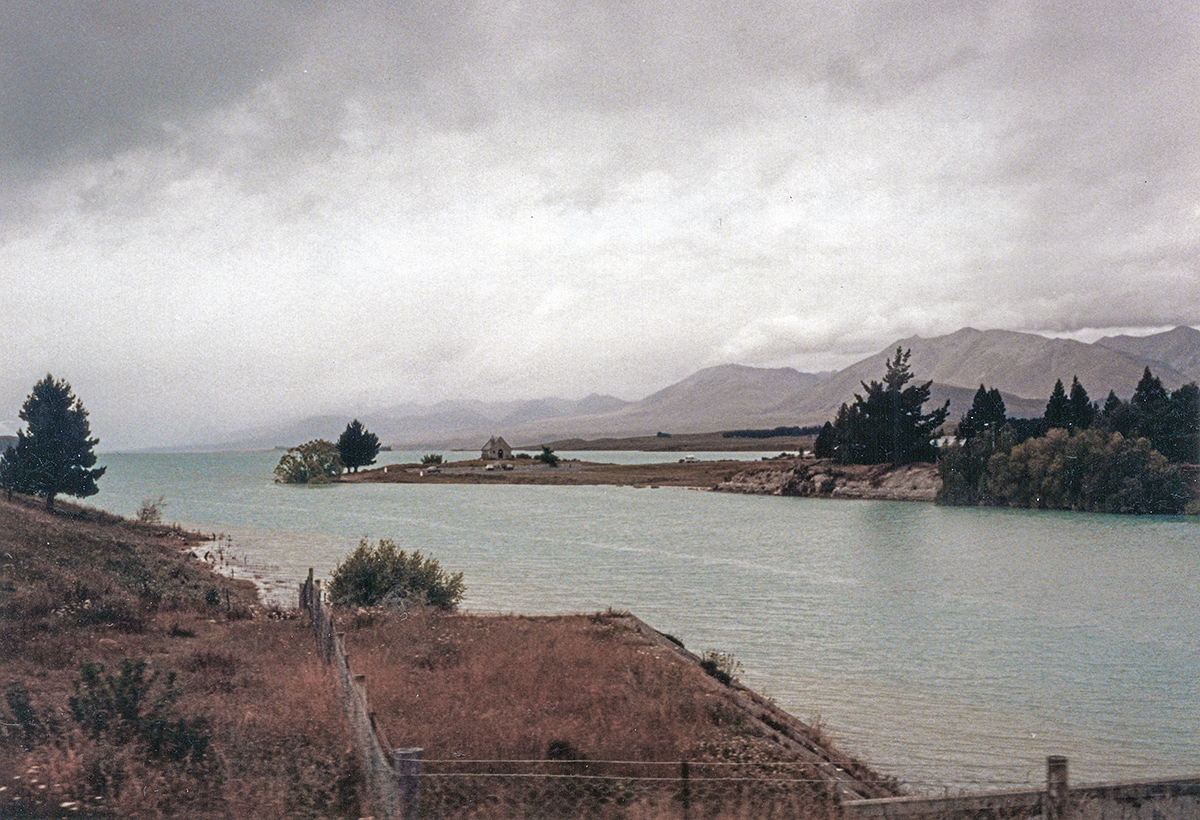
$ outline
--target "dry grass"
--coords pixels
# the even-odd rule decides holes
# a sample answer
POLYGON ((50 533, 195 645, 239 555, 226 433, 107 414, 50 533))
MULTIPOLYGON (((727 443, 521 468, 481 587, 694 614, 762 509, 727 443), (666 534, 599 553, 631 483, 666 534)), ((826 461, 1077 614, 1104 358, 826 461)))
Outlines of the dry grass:
POLYGON ((618 616, 463 616, 429 611, 404 614, 342 614, 353 671, 365 674, 371 707, 390 746, 423 747, 426 761, 425 800, 443 817, 520 817, 675 818, 683 816, 681 761, 690 761, 692 817, 766 817, 787 808, 790 817, 824 817, 832 808, 830 793, 812 770, 762 732, 723 690, 694 665, 629 629, 618 616))
POLYGON ((63 515, 48 515, 34 507, 0 501, 0 689, 24 693, 30 711, 19 720, 9 696, 0 708, 0 772, 11 773, 0 782, 0 815, 37 817, 68 815, 131 817, 358 817, 358 769, 329 673, 315 656, 311 633, 300 620, 273 620, 256 605, 253 586, 214 575, 203 563, 184 554, 197 537, 168 528, 140 525, 68 506, 63 515), (170 719, 199 723, 208 741, 202 754, 179 760, 155 758, 143 740, 117 737, 114 730, 92 736, 73 715, 71 707, 84 664, 96 664, 115 676, 126 659, 147 661, 148 675, 159 674, 148 698, 162 695, 168 672, 177 673, 170 719))
MULTIPOLYGON (((306 621, 272 619, 257 603, 252 585, 218 576, 188 553, 198 536, 64 505, 64 515, 47 515, 34 505, 0 502, 0 687, 9 692, 0 714, 0 816, 71 816, 229 818, 357 818, 362 778, 329 670, 320 662, 306 621), (144 736, 120 737, 113 731, 93 733, 71 712, 84 664, 97 664, 114 675, 126 660, 144 660, 154 681, 146 700, 163 697, 169 672, 180 695, 169 704, 169 719, 200 730, 190 753, 173 760, 153 755, 144 736)), ((550 618, 461 616, 432 611, 398 614, 339 612, 354 672, 366 674, 371 705, 389 747, 418 746, 425 748, 424 802, 429 816, 464 818, 709 818, 826 817, 834 809, 828 791, 811 770, 774 741, 700 668, 607 615, 550 618), (691 781, 685 793, 679 776, 681 760, 691 761, 691 781)))
POLYGON ((734 716, 721 717, 722 699, 696 686, 695 670, 676 656, 653 646, 606 616, 523 617, 519 616, 461 616, 428 611, 406 616, 373 615, 345 621, 347 646, 355 672, 366 674, 372 704, 389 738, 403 745, 423 746, 430 758, 535 759, 545 758, 552 743, 564 743, 591 759, 678 760, 696 756, 704 745, 740 735, 734 716))

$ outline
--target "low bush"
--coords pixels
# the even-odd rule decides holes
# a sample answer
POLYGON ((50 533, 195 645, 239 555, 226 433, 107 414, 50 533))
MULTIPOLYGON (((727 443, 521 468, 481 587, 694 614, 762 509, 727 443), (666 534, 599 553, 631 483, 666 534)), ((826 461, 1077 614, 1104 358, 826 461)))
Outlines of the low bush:
POLYGON ((741 664, 735 658, 732 653, 718 651, 714 649, 704 651, 701 661, 701 665, 705 672, 719 681, 727 685, 731 684, 743 670, 741 664))
POLYGON ((342 606, 372 606, 383 603, 416 603, 450 610, 457 606, 466 591, 462 573, 450 574, 444 570, 436 559, 424 556, 418 551, 408 552, 399 549, 391 539, 382 539, 374 547, 364 538, 356 550, 337 567, 329 584, 330 603, 342 606))
POLYGON ((303 484, 322 484, 337 481, 345 469, 337 448, 333 443, 323 439, 317 439, 299 446, 291 448, 282 456, 274 472, 276 483, 303 484))
POLYGON ((167 504, 164 496, 160 495, 156 498, 148 498, 142 501, 137 511, 136 517, 139 522, 149 524, 159 524, 162 520, 162 513, 167 504))

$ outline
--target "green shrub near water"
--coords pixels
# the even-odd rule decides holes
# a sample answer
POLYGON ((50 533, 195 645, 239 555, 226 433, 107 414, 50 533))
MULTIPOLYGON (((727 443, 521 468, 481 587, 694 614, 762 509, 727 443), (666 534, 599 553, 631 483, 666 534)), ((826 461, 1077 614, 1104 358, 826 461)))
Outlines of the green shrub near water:
POLYGON ((283 455, 274 472, 276 483, 303 484, 322 484, 336 481, 341 475, 344 469, 337 447, 332 443, 323 439, 317 439, 299 446, 291 448, 283 455))
POLYGON ((436 559, 424 556, 418 551, 407 552, 399 549, 391 539, 382 539, 374 547, 364 538, 357 548, 335 570, 329 586, 330 602, 337 606, 371 606, 390 601, 400 600, 417 602, 447 610, 455 608, 466 592, 462 572, 451 574, 445 571, 436 559))
POLYGON ((1090 429, 1071 434, 1064 428, 1051 429, 1046 435, 1014 444, 1014 432, 1006 426, 995 441, 990 432, 973 438, 963 445, 953 445, 944 451, 939 464, 943 483, 937 501, 948 504, 971 504, 1116 513, 1153 514, 1177 514, 1186 510, 1191 496, 1185 477, 1143 438, 1128 440, 1119 433, 1090 429))

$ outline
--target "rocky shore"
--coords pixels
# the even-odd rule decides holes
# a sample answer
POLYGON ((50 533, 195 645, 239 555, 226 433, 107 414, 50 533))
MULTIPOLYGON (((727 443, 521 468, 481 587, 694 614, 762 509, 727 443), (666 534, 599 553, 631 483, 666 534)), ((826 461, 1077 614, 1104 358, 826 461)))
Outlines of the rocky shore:
POLYGON ((716 491, 740 493, 791 496, 933 502, 941 482, 936 464, 882 465, 837 465, 825 460, 803 459, 773 459, 769 461, 755 463, 715 487, 716 491))

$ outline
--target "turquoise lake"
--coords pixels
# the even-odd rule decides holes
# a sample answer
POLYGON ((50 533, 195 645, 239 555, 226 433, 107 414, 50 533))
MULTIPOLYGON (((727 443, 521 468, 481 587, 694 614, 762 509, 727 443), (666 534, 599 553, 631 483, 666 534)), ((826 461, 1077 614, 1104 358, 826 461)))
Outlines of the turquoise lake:
MULTIPOLYGON (((307 488, 273 484, 272 471, 281 453, 105 455, 101 492, 85 503, 132 517, 142 499, 164 496, 164 520, 227 536, 219 545, 235 558, 234 574, 257 577, 270 595, 288 603, 309 566, 325 578, 361 538, 386 538, 437 557, 446 568, 466 574, 468 611, 548 613, 625 609, 699 652, 712 648, 733 653, 744 669, 741 679, 802 719, 819 722, 847 750, 920 791, 997 789, 1042 782, 1047 754, 1067 754, 1074 783, 1200 773, 1200 520, 938 507, 930 504, 744 496, 675 489, 454 485, 340 485, 307 488)), ((586 460, 663 461, 679 454, 588 453, 586 460)), ((420 453, 383 453, 380 463, 411 461, 420 453)))

